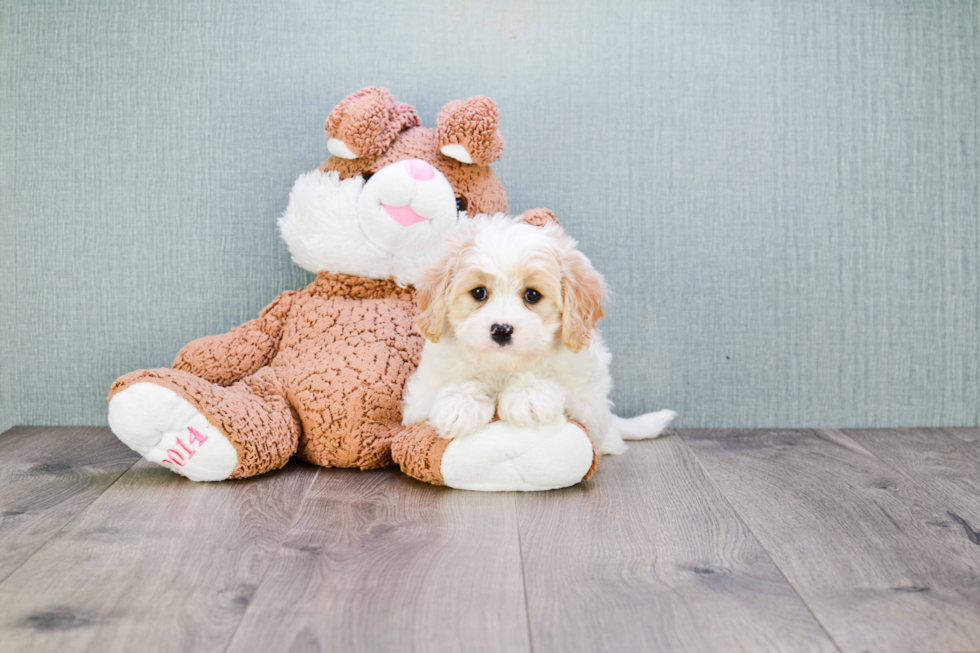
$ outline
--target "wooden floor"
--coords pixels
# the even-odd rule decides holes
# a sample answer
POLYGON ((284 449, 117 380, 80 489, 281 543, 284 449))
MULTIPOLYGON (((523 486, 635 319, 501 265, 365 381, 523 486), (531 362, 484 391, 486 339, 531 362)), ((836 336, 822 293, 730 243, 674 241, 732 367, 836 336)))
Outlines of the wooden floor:
POLYGON ((635 443, 622 457, 605 459, 592 482, 562 491, 530 494, 480 494, 426 486, 394 471, 364 472, 322 469, 294 462, 279 472, 246 481, 196 485, 139 459, 102 428, 16 428, 0 436, 0 651, 49 651, 526 651, 978 651, 980 641, 980 429, 841 431, 679 431, 652 442, 635 443))

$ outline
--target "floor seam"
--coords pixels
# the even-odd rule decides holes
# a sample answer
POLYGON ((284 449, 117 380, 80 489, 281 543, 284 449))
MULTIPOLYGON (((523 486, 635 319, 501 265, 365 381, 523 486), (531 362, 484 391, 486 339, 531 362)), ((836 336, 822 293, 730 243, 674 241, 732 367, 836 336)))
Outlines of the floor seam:
POLYGON ((527 629, 529 651, 533 653, 534 647, 532 636, 531 621, 527 591, 527 585, 525 571, 523 541, 521 536, 521 532, 518 511, 518 503, 520 499, 520 495, 515 495, 514 500, 514 508, 515 526, 517 534, 518 543, 519 559, 521 571, 522 586, 525 610, 525 614, 527 629))
POLYGON ((843 653, 844 649, 839 644, 793 583, 789 579, 770 551, 766 547, 720 486, 711 475, 709 471, 697 455, 696 451, 688 444, 684 438, 678 435, 682 444, 691 454, 711 485, 716 489, 726 505, 730 508, 741 524, 745 527, 787 584, 814 619, 817 624, 837 651, 843 653))
POLYGON ((65 522, 59 529, 54 532, 47 538, 19 564, 0 580, 0 588, 11 577, 25 564, 41 551, 55 538, 59 535, 72 523, 80 516, 88 511, 98 500, 139 462, 144 459, 141 457, 135 460, 124 470, 108 485, 85 507, 65 522))
MULTIPOLYGON (((972 537, 977 535, 969 525, 963 522, 963 518, 959 515, 951 512, 946 502, 942 497, 938 496, 925 484, 918 480, 917 476, 907 472, 878 455, 850 436, 847 431, 856 431, 861 429, 820 429, 826 432, 832 432, 838 436, 845 438, 864 451, 871 457, 903 479, 929 500, 933 502, 957 523, 964 527, 966 537, 974 544, 972 537)), ((926 427, 941 433, 943 438, 950 438, 944 427, 926 427)), ((887 429, 875 429, 879 430, 889 430, 887 429)))
MULTIPOLYGON (((315 471, 311 480, 299 503, 295 514, 288 525, 283 532, 283 536, 271 557, 270 563, 256 584, 255 589, 252 595, 253 599, 258 593, 266 578, 270 572, 278 555, 281 550, 283 545, 288 538, 300 515, 315 482, 324 468, 318 467, 315 471)), ((222 650, 226 653, 230 648, 237 634, 254 604, 254 600, 250 600, 239 621, 230 635, 225 646, 222 650)))

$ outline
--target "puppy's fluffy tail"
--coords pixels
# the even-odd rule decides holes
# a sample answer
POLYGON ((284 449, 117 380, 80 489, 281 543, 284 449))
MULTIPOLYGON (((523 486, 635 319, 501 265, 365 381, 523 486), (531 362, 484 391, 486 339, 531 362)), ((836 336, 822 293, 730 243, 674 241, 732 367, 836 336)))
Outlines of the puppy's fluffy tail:
POLYGON ((666 409, 656 412, 648 413, 627 419, 613 415, 613 425, 624 440, 638 440, 655 438, 661 435, 664 431, 677 416, 675 411, 666 409))

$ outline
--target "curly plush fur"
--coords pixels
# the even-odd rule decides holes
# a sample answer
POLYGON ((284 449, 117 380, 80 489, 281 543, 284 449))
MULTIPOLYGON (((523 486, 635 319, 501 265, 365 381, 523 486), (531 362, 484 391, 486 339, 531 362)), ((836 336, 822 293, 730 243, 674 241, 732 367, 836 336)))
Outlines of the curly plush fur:
POLYGON ((571 485, 592 474, 595 466, 594 449, 582 425, 563 421, 548 429, 519 430, 506 423, 492 424, 462 444, 442 444, 429 424, 403 426, 401 408, 403 388, 418 364, 423 341, 415 326, 414 284, 425 262, 436 256, 448 230, 474 213, 507 211, 506 194, 492 171, 483 164, 498 157, 504 141, 498 136, 496 106, 484 97, 448 104, 440 116, 440 132, 420 127, 414 110, 382 89, 368 88, 343 100, 326 121, 328 147, 335 156, 297 181, 279 227, 295 262, 318 275, 305 289, 283 293, 255 319, 227 333, 195 340, 183 348, 170 369, 136 371, 116 380, 109 395, 109 423, 115 435, 145 457, 193 480, 243 478, 281 467, 293 455, 319 465, 370 469, 399 463, 405 472, 429 483, 481 490, 538 490, 571 485))

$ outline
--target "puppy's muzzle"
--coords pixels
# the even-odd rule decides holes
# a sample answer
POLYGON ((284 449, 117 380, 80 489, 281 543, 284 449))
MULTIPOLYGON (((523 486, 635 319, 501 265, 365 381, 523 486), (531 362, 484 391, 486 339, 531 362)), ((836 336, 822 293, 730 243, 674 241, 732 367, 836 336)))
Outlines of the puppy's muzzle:
POLYGON ((510 344, 514 330, 513 326, 506 324, 493 324, 490 329, 491 337, 498 345, 503 346, 510 344))

